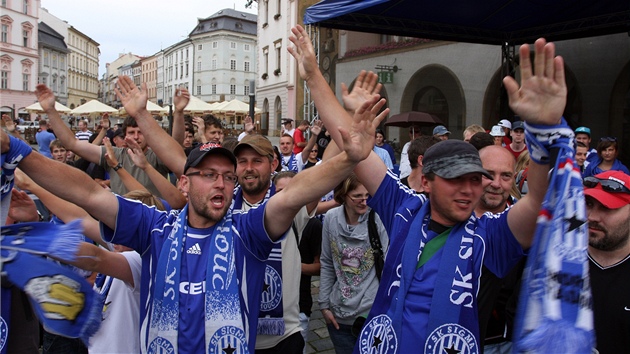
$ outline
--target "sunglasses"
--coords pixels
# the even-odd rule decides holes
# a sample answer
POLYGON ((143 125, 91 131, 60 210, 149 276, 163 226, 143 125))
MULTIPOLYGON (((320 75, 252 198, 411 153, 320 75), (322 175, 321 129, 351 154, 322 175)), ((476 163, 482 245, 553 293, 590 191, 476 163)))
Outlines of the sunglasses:
POLYGON ((583 185, 588 188, 593 188, 600 184, 603 190, 607 192, 614 193, 625 193, 630 194, 630 190, 625 186, 619 182, 613 180, 605 179, 601 179, 594 177, 586 177, 583 181, 583 185))
POLYGON ((615 137, 604 137, 600 138, 600 141, 604 141, 615 142, 617 141, 617 138, 615 137))

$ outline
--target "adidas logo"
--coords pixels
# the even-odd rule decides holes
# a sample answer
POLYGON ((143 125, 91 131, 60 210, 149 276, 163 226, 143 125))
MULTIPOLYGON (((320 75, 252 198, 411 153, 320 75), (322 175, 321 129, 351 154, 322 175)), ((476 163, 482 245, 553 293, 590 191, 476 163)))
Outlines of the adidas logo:
POLYGON ((192 254, 201 255, 201 249, 198 243, 196 243, 187 250, 188 255, 189 254, 192 254))

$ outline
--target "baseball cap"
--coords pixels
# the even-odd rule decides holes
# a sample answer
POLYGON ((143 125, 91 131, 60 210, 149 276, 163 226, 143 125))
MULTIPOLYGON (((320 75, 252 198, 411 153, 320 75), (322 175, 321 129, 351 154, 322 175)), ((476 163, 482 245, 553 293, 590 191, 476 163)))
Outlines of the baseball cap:
POLYGON ((449 134, 452 132, 448 131, 446 127, 442 125, 437 125, 433 130, 433 135, 438 135, 438 136, 442 135, 449 134))
POLYGON ((512 128, 510 129, 514 130, 519 129, 523 129, 524 131, 524 122, 520 121, 516 121, 512 123, 512 128))
POLYGON ((261 135, 256 134, 252 135, 248 135, 243 138, 234 149, 234 156, 238 155, 241 150, 245 147, 249 147, 255 150, 259 155, 263 156, 274 157, 274 152, 273 147, 270 141, 265 137, 261 135))
POLYGON ((584 183, 585 187, 583 195, 592 197, 609 209, 617 209, 629 204, 630 204, 630 176, 620 171, 609 170, 602 173, 598 174, 593 177, 588 177, 584 179, 584 183))
POLYGON ((586 134, 590 137, 591 136, 591 132, 590 128, 583 126, 582 126, 575 129, 575 133, 582 133, 586 134))
POLYGON ((189 154, 186 161, 184 168, 184 175, 190 167, 195 167, 207 156, 212 154, 216 154, 224 156, 228 158, 233 164, 235 168, 237 164, 236 159, 233 153, 228 150, 224 148, 219 144, 215 143, 208 143, 204 144, 201 144, 193 148, 189 154))
POLYGON ((500 125, 497 125, 493 126, 490 132, 490 136, 491 135, 494 137, 500 137, 505 136, 505 133, 500 125))
POLYGON ((504 128, 512 129, 512 123, 508 120, 506 119, 501 119, 497 125, 501 127, 506 127, 504 128))
POLYGON ((453 179, 469 173, 480 173, 492 180, 494 178, 484 169, 477 150, 473 145, 463 141, 457 140, 446 140, 438 143, 427 149, 423 158, 423 174, 433 173, 438 176, 445 179, 453 179))

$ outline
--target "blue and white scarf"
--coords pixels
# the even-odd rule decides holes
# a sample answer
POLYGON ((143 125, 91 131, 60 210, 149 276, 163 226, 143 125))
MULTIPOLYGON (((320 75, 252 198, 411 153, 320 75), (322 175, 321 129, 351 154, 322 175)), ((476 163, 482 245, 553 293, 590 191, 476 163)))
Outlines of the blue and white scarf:
POLYGON ((282 157, 282 167, 283 165, 282 171, 291 171, 296 173, 300 172, 298 170, 298 165, 296 157, 297 156, 293 153, 292 152, 288 159, 287 158, 285 163, 285 156, 282 157))
MULTIPOLYGON (((55 225, 48 223, 24 223, 2 227, 1 246, 1 256, 2 274, 13 284, 27 294, 36 314, 47 331, 67 337, 80 339, 87 345, 89 339, 100 327, 100 300, 87 281, 69 269, 47 259, 42 256, 48 256, 67 261, 74 261, 81 242, 83 238, 81 222, 77 220, 66 225, 55 225)), ((6 343, 7 332, 0 333, 0 343, 6 343)), ((1 322, 10 315, 3 311, 1 322)), ((3 305, 8 299, 2 298, 3 305)))
MULTIPOLYGON (((283 312, 282 263, 282 252, 281 243, 275 243, 266 262, 265 276, 261 299, 260 309, 257 330, 257 334, 262 335, 274 335, 279 336, 285 334, 285 322, 283 316, 283 312)), ((235 189, 234 196, 234 210, 241 210, 244 199, 242 189, 240 186, 235 189)), ((266 202, 269 198, 275 194, 275 186, 272 182, 264 198, 259 204, 266 202)))
MULTIPOLYGON (((205 347, 207 353, 218 352, 219 348, 227 347, 228 343, 220 343, 221 338, 226 338, 219 331, 229 331, 233 336, 238 337, 236 352, 247 353, 247 341, 249 329, 244 328, 240 300, 239 286, 237 281, 234 239, 232 228, 232 207, 223 219, 215 225, 206 268, 205 313, 205 347), (222 269, 213 266, 216 257, 224 260, 229 267, 222 269), (224 277, 218 275, 217 272, 224 272, 224 277)), ((179 305, 179 291, 181 268, 181 258, 185 256, 184 245, 188 230, 188 203, 179 213, 174 226, 164 244, 157 262, 157 269, 149 319, 148 348, 144 349, 153 354, 161 351, 178 353, 179 305)))
MULTIPOLYGON (((479 352, 477 309, 475 299, 478 289, 479 268, 474 265, 473 256, 474 228, 467 227, 475 224, 478 219, 472 214, 468 221, 454 226, 442 250, 443 254, 459 255, 459 257, 441 257, 429 315, 427 342, 421 344, 424 352, 438 352, 447 347, 448 343, 432 340, 432 333, 440 332, 453 331, 472 352, 479 352)), ((393 337, 389 342, 394 348, 396 342, 402 340, 414 340, 411 338, 401 339, 405 298, 417 269, 416 265, 428 240, 428 224, 430 217, 430 202, 426 200, 412 222, 407 224, 401 233, 407 233, 407 237, 398 237, 395 244, 390 245, 390 250, 400 250, 397 254, 390 253, 387 257, 395 257, 395 262, 387 261, 383 273, 382 284, 390 284, 399 277, 396 273, 400 271, 396 265, 401 265, 402 271, 400 278, 400 286, 395 290, 391 288, 384 292, 380 289, 378 298, 382 300, 374 303, 371 312, 383 314, 372 318, 363 328, 392 325, 394 330, 393 337)), ((361 343, 360 348, 369 348, 380 343, 361 343)), ((370 342, 375 338, 360 338, 370 342)))
POLYGON ((549 148, 558 148, 558 157, 551 175, 548 189, 538 217, 536 231, 523 276, 521 295, 515 326, 515 344, 517 352, 544 353, 591 353, 595 343, 594 338, 592 305, 587 252, 588 241, 587 218, 580 169, 574 162, 574 149, 573 132, 563 119, 561 126, 550 127, 546 126, 526 125, 526 139, 532 158, 539 163, 547 163, 550 159, 549 148))

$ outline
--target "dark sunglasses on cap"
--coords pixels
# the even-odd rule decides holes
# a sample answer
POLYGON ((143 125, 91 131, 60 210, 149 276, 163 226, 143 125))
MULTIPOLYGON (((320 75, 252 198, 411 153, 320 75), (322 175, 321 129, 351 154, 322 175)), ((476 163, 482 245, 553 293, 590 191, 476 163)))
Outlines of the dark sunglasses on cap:
POLYGON ((630 194, 630 189, 618 182, 614 180, 605 179, 601 179, 594 177, 586 177, 583 181, 583 185, 588 188, 593 188, 600 184, 603 190, 607 192, 614 193, 625 193, 630 194))
POLYGON ((600 141, 604 141, 615 142, 617 141, 617 138, 615 137, 604 137, 600 138, 600 141))

